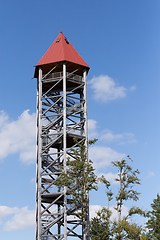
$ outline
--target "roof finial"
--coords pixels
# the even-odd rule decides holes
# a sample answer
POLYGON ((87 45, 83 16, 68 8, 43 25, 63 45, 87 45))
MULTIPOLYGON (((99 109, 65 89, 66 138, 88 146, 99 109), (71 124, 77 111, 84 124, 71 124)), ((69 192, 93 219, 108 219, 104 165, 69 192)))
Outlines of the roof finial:
POLYGON ((59 32, 62 33, 62 31, 59 32))

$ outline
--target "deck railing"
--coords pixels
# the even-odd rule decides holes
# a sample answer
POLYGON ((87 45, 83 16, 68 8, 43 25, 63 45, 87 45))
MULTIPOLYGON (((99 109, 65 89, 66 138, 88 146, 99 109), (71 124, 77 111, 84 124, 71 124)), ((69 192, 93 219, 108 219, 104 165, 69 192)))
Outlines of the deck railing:
MULTIPOLYGON (((58 72, 54 73, 51 73, 45 77, 44 78, 43 80, 49 80, 54 79, 52 80, 57 80, 61 78, 63 78, 63 72, 58 72)), ((67 79, 74 80, 80 82, 84 81, 83 80, 83 77, 79 75, 73 74, 68 72, 66 73, 67 79)))

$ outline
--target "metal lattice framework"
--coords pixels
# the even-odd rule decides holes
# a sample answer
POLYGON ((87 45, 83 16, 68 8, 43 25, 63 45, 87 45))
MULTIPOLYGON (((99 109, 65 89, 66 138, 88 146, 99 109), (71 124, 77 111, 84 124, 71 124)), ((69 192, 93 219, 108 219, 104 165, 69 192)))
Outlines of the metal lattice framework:
MULTIPOLYGON (((62 63, 53 67, 48 73, 43 74, 43 70, 40 66, 37 81, 37 162, 37 174, 36 207, 36 240, 67 239, 71 236, 75 239, 88 239, 88 230, 82 231, 84 227, 81 220, 77 214, 77 210, 71 200, 72 196, 67 192, 68 190, 66 187, 62 190, 54 184, 61 175, 62 171, 67 171, 66 160, 70 153, 71 148, 77 147, 73 139, 76 137, 79 143, 83 142, 87 145, 87 87, 86 85, 87 71, 83 68, 80 75, 77 67, 71 72, 67 72, 67 62, 62 63), (62 70, 57 72, 57 67, 62 70)), ((85 229, 88 229, 88 217, 85 224, 85 229)), ((79 206, 79 211, 81 210, 81 206, 79 206)))

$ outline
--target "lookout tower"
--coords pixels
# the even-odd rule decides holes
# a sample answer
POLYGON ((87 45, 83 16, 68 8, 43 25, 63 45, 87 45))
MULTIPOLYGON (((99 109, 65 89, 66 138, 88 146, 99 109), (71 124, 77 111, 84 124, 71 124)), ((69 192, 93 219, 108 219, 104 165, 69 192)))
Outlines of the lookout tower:
MULTIPOLYGON (((84 224, 78 216, 76 207, 71 200, 72 197, 66 186, 61 190, 55 183, 62 173, 67 171, 66 161, 72 149, 77 147, 77 143, 75 143, 74 138, 80 143, 84 143, 86 147, 88 134, 87 125, 87 74, 90 68, 74 48, 61 31, 58 36, 44 55, 35 67, 35 72, 34 77, 37 78, 37 154, 36 193, 36 240, 69 239, 88 239, 88 229, 89 218, 87 217, 84 224)), ((81 210, 81 206, 79 206, 79 211, 81 210)))

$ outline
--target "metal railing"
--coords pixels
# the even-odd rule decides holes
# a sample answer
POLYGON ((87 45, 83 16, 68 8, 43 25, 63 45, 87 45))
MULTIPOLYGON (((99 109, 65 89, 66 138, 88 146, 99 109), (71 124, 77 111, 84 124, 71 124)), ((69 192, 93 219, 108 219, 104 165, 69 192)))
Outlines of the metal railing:
MULTIPOLYGON (((51 80, 49 79, 57 80, 63 78, 63 72, 58 72, 54 73, 51 73, 47 75, 44 79, 45 80, 51 80)), ((82 76, 67 72, 66 74, 67 78, 67 79, 74 80, 80 82, 84 81, 83 80, 83 77, 82 76)))

